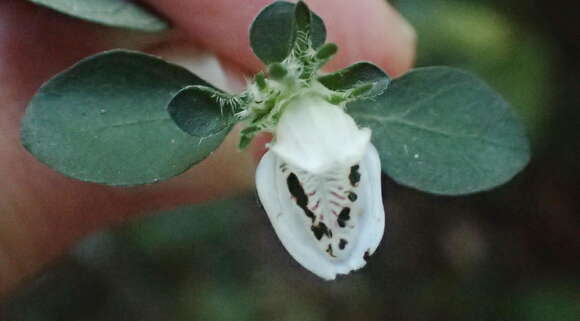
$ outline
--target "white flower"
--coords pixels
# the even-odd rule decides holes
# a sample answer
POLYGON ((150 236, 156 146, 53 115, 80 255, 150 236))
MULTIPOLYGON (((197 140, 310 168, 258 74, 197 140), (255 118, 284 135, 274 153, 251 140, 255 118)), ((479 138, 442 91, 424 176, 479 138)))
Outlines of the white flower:
POLYGON ((330 280, 335 278, 337 274, 346 274, 365 265, 367 259, 376 250, 384 231, 384 212, 381 194, 380 163, 376 149, 370 143, 370 129, 359 129, 352 118, 339 107, 329 103, 321 97, 309 95, 293 99, 285 108, 275 131, 275 141, 269 146, 270 150, 264 155, 257 169, 256 180, 259 197, 278 236, 289 253, 303 266, 322 278, 330 280))
POLYGON ((368 128, 359 129, 353 119, 339 107, 331 104, 321 97, 316 95, 309 95, 295 98, 288 104, 276 128, 275 143, 269 148, 281 158, 293 165, 313 174, 321 174, 330 169, 337 166, 350 166, 361 160, 366 151, 370 140, 371 132, 368 128))

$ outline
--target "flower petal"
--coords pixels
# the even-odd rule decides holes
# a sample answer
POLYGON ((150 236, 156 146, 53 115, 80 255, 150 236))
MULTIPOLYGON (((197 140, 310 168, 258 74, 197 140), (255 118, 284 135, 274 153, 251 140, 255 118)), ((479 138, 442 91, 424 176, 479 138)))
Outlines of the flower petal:
POLYGON ((287 106, 276 128, 275 142, 269 148, 280 157, 292 165, 314 174, 319 174, 331 168, 341 165, 349 166, 360 160, 365 152, 370 141, 371 131, 367 128, 359 129, 355 122, 341 107, 331 104, 321 97, 314 95, 306 95, 293 99, 287 106))
POLYGON ((277 234, 287 251, 303 266, 320 277, 329 280, 335 279, 337 274, 346 274, 364 266, 369 256, 374 253, 383 236, 385 221, 381 194, 380 163, 376 149, 369 143, 362 159, 358 164, 348 167, 336 167, 322 174, 313 174, 292 166, 272 151, 268 151, 261 160, 257 170, 256 179, 258 195, 277 234))

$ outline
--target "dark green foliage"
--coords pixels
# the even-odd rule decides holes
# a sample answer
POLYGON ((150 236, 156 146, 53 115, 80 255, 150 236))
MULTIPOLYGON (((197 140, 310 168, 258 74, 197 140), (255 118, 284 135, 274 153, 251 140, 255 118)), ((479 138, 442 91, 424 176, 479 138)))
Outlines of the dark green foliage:
POLYGON ((168 23, 162 18, 143 7, 132 1, 126 0, 92 0, 88 1, 68 0, 28 0, 34 3, 44 6, 68 15, 81 19, 109 26, 152 32, 162 31, 168 28, 168 23))
POLYGON ((393 80, 385 92, 371 100, 352 102, 348 110, 361 126, 367 126, 373 129, 373 141, 380 154, 384 172, 400 183, 424 191, 439 194, 466 194, 490 189, 506 182, 522 169, 529 160, 529 144, 522 126, 510 107, 503 99, 483 82, 469 73, 446 67, 418 68, 397 79, 393 80))
MULTIPOLYGON (((294 45, 297 30, 296 21, 296 4, 284 1, 276 1, 262 10, 255 19, 250 28, 250 43, 255 54, 266 64, 282 61, 289 55, 294 45)), ((312 13, 310 30, 312 45, 315 49, 319 47, 325 42, 326 36, 326 30, 322 19, 317 15, 312 13)), ((303 3, 300 7, 299 16, 303 18, 306 15, 305 10, 309 9, 303 3)), ((304 22, 308 18, 300 20, 304 22)))
POLYGON ((170 100, 181 88, 191 85, 210 85, 185 69, 148 55, 131 51, 115 50, 87 58, 45 83, 34 96, 28 107, 22 123, 22 143, 36 158, 61 173, 80 180, 116 185, 130 185, 156 182, 179 174, 203 159, 219 146, 228 131, 226 127, 212 136, 203 138, 189 136, 178 128, 167 113, 166 107, 170 100))

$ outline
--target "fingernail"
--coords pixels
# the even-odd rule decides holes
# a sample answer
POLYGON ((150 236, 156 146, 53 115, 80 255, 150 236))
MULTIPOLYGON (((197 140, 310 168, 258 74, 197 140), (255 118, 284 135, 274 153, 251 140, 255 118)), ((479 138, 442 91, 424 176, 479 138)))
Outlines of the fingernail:
POLYGON ((152 53, 160 56, 166 60, 181 66, 187 69, 209 83, 218 88, 231 93, 234 89, 230 84, 226 73, 222 65, 218 59, 214 54, 201 50, 189 44, 182 43, 180 44, 172 44, 155 49, 152 53))

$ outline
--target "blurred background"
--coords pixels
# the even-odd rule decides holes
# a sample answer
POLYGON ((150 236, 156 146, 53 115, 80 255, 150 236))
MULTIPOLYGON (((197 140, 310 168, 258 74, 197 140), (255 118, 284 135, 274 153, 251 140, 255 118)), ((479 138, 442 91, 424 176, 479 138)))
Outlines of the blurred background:
POLYGON ((445 320, 580 321, 580 41, 580 6, 566 2, 530 0, 400 0, 394 3, 416 28, 419 37, 417 66, 448 65, 473 71, 485 79, 514 105, 527 127, 533 146, 533 160, 526 170, 509 183, 495 190, 466 197, 437 197, 401 187, 384 176, 384 194, 388 220, 386 236, 377 252, 363 270, 333 282, 322 281, 302 268, 286 253, 253 195, 190 207, 145 218, 119 228, 98 233, 86 239, 65 258, 32 282, 0 307, 0 319, 15 321, 121 320, 126 321, 203 320, 342 321, 389 320, 445 320))

